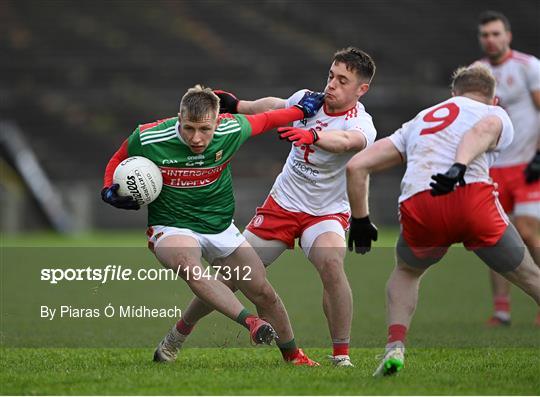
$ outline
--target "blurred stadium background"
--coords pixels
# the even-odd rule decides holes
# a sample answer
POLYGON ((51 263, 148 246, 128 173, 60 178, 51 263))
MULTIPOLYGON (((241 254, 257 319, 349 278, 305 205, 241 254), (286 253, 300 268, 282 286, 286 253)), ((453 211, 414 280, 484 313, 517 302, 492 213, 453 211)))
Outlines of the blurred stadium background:
MULTIPOLYGON (((323 90, 330 61, 335 50, 353 44, 374 56, 378 68, 374 82, 363 102, 373 117, 380 137, 387 136, 423 107, 447 97, 451 71, 480 57, 476 34, 476 18, 483 9, 494 9, 505 13, 513 24, 514 48, 540 56, 540 3, 536 0, 504 1, 343 1, 208 1, 44 1, 0 0, 0 131, 1 143, 0 226, 2 233, 47 229, 51 225, 23 182, 15 164, 22 164, 27 177, 34 178, 39 174, 24 143, 32 150, 62 201, 57 227, 71 232, 110 228, 142 228, 145 223, 145 211, 128 215, 102 204, 99 194, 103 170, 109 158, 126 136, 139 124, 175 115, 180 97, 186 89, 198 83, 235 92, 240 98, 251 99, 269 95, 286 97, 301 88, 323 90)), ((270 188, 290 148, 270 133, 246 143, 233 162, 237 203, 236 224, 245 225, 270 188)), ((372 178, 371 204, 374 219, 381 224, 397 224, 396 206, 401 169, 372 178)), ((36 179, 32 185, 44 195, 48 187, 36 179)))

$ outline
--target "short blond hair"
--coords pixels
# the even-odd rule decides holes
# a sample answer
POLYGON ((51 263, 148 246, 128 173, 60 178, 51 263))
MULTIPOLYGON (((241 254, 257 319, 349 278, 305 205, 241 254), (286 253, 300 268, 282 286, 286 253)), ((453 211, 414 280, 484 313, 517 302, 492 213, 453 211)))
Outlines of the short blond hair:
POLYGON ((198 121, 202 120, 210 114, 215 114, 217 118, 219 111, 219 105, 220 99, 211 89, 199 84, 187 90, 181 100, 179 111, 181 118, 189 119, 191 121, 198 121))
POLYGON ((481 95, 488 99, 492 99, 495 94, 496 81, 491 71, 484 65, 479 63, 478 63, 476 63, 468 67, 461 67, 453 72, 451 88, 455 95, 462 95, 468 93, 476 93, 481 95))

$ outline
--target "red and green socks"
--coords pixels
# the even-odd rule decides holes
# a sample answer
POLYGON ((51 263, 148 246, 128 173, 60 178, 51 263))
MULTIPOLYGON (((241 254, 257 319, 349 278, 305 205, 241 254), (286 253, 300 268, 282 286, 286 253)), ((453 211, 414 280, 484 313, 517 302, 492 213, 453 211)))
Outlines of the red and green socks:
POLYGON ((287 361, 291 361, 297 357, 299 350, 297 346, 294 337, 293 339, 285 343, 283 343, 277 342, 277 345, 280 350, 284 360, 287 361))
POLYGON ((250 328, 250 322, 249 320, 253 318, 257 318, 257 317, 251 314, 250 314, 248 310, 244 308, 240 313, 235 320, 235 321, 249 330, 250 328))

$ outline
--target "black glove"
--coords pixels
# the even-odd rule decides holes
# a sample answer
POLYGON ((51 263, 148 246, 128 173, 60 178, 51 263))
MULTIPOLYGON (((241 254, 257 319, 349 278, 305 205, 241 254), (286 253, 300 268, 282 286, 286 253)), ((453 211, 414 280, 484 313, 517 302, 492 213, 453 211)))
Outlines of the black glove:
POLYGON ((460 163, 454 163, 448 170, 447 172, 443 174, 439 173, 430 177, 436 182, 431 182, 430 185, 432 189, 430 194, 433 196, 437 196, 447 194, 455 190, 455 185, 459 183, 460 186, 464 186, 466 184, 464 179, 464 175, 468 166, 460 163))
POLYGON ((299 102, 295 106, 302 110, 304 114, 304 118, 309 118, 314 116, 324 104, 324 93, 313 92, 307 91, 299 102))
POLYGON ((212 91, 220 98, 220 106, 219 113, 237 113, 239 100, 234 94, 221 90, 216 90, 212 91))
POLYGON ((140 205, 130 196, 118 196, 117 191, 119 188, 119 184, 113 184, 112 186, 108 187, 102 189, 101 194, 102 200, 107 203, 117 208, 129 210, 140 210, 140 205))
POLYGON ((371 250, 371 241, 377 241, 378 235, 378 231, 375 225, 370 221, 369 216, 358 218, 351 217, 350 227, 348 241, 348 247, 349 251, 353 251, 353 245, 356 253, 364 254, 371 250))
POLYGON ((526 183, 529 184, 533 183, 539 180, 540 178, 540 150, 538 150, 533 158, 529 163, 525 170, 524 169, 526 183))

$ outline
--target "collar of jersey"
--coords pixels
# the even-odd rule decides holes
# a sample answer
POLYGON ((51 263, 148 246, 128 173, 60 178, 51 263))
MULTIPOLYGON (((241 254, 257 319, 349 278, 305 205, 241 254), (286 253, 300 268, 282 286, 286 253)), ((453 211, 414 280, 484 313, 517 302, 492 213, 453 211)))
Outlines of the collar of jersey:
POLYGON ((328 116, 335 117, 344 115, 356 107, 356 103, 353 107, 342 112, 332 113, 328 112, 326 108, 326 103, 323 104, 323 109, 324 113, 328 116))

